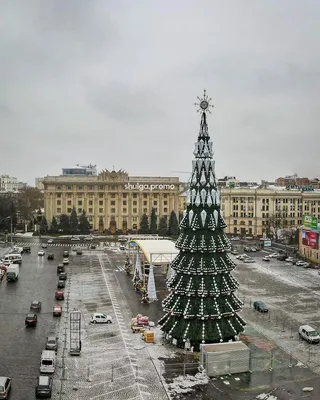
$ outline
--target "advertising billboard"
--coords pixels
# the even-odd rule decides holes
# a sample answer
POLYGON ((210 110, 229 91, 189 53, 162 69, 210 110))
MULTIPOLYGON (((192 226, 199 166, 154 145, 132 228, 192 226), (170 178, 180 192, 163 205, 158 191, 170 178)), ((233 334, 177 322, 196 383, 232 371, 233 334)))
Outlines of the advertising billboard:
POLYGON ((312 229, 317 229, 318 225, 318 219, 315 217, 307 214, 303 216, 303 225, 307 227, 314 228, 312 229))
POLYGON ((302 244, 306 246, 310 247, 314 249, 318 249, 318 233, 309 231, 304 231, 303 229, 302 234, 302 244))

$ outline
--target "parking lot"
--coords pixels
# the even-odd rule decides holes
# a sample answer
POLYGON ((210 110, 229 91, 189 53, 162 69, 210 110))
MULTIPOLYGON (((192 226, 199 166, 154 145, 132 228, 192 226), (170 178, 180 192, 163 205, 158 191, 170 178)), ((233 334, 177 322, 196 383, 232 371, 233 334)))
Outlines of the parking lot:
POLYGON ((69 346, 69 329, 67 315, 61 329, 60 335, 66 335, 66 351, 60 353, 61 376, 56 379, 55 384, 57 388, 61 383, 61 392, 52 398, 59 399, 62 393, 64 399, 82 398, 107 400, 114 399, 167 399, 167 395, 162 383, 153 353, 152 345, 147 345, 141 340, 140 335, 133 335, 130 328, 130 323, 132 316, 124 295, 118 284, 108 253, 85 252, 81 258, 81 265, 72 265, 70 280, 69 300, 64 303, 64 312, 80 309, 82 316, 82 349, 80 357, 70 356, 68 352, 69 346), (89 323, 90 317, 93 312, 101 312, 112 317, 114 323, 98 325, 89 323))

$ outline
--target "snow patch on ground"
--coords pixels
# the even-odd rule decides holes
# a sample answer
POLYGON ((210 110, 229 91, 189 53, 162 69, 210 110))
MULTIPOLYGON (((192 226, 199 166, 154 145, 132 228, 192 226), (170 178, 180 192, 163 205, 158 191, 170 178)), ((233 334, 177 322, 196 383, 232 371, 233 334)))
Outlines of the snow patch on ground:
POLYGON ((202 373, 198 373, 194 376, 187 375, 185 376, 179 376, 173 380, 173 382, 168 385, 168 390, 174 394, 185 394, 193 392, 194 386, 208 384, 209 380, 207 376, 203 371, 202 373))
POLYGON ((270 395, 266 393, 261 393, 263 394, 259 394, 256 398, 258 400, 277 400, 277 397, 276 397, 272 395, 270 395))

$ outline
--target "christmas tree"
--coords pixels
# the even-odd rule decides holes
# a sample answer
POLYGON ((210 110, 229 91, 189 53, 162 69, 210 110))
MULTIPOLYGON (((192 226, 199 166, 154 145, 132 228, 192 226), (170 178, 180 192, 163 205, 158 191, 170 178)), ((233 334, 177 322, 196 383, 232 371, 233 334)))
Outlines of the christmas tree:
POLYGON ((159 322, 162 331, 166 333, 168 338, 176 340, 178 347, 184 347, 186 340, 198 352, 201 343, 217 343, 234 340, 237 335, 244 330, 245 322, 238 314, 242 307, 242 302, 236 297, 235 292, 240 284, 232 277, 231 272, 236 266, 227 253, 231 248, 231 244, 224 232, 226 226, 220 207, 220 197, 216 182, 215 169, 215 163, 206 118, 210 108, 210 100, 204 91, 204 97, 199 100, 199 110, 202 114, 199 135, 195 147, 194 153, 195 159, 192 163, 192 172, 189 190, 187 196, 187 206, 180 224, 180 234, 176 242, 176 248, 181 250, 170 266, 174 271, 167 283, 170 293, 163 302, 163 309, 166 314, 159 322))

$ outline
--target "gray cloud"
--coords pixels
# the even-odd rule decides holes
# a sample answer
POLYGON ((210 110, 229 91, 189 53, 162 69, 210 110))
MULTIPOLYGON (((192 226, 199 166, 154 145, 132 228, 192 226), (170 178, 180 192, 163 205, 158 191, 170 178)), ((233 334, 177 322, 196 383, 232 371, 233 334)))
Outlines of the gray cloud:
POLYGON ((0 119, 4 136, 2 146, 5 150, 0 162, 0 170, 33 184, 34 176, 60 173, 62 166, 89 162, 96 163, 101 168, 116 166, 137 175, 168 175, 173 171, 190 171, 193 143, 197 138, 199 119, 192 104, 205 88, 216 106, 208 119, 215 150, 218 175, 234 175, 247 180, 272 179, 280 175, 294 173, 315 176, 320 167, 317 151, 319 147, 319 88, 320 55, 319 33, 320 2, 308 0, 303 3, 297 0, 258 2, 254 0, 200 0, 196 2, 189 0, 153 2, 146 0, 135 2, 128 0, 46 0, 0 2, 0 12, 3 17, 0 27, 0 119), (21 162, 14 165, 9 160, 12 149, 21 162))

